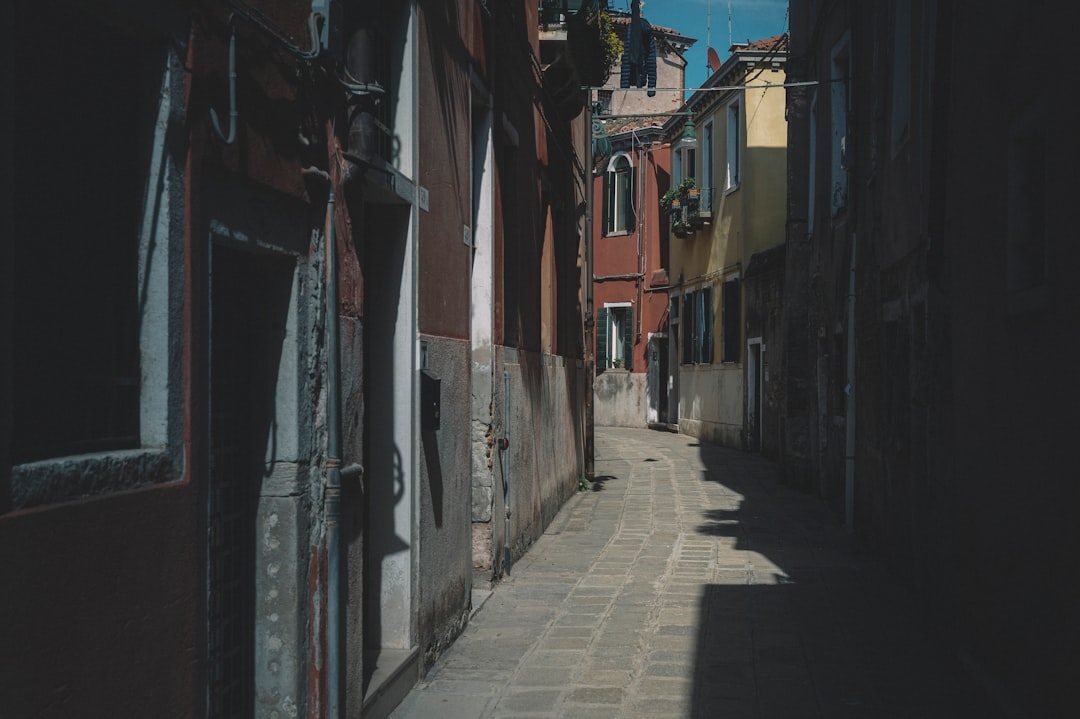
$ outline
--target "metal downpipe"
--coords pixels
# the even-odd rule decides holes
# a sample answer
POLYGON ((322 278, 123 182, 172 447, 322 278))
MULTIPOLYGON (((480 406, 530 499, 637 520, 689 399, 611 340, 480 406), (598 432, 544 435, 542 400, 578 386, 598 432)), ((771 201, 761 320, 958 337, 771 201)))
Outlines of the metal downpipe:
POLYGON ((585 164, 585 211, 584 224, 585 246, 585 346, 584 350, 585 378, 584 384, 585 396, 585 435, 583 439, 584 445, 585 465, 584 470, 585 476, 591 483, 595 478, 595 423, 594 400, 595 358, 595 329, 593 283, 594 262, 593 253, 594 248, 593 233, 594 176, 593 169, 594 161, 593 143, 591 137, 593 114, 591 90, 586 90, 587 94, 584 117, 585 137, 590 138, 585 144, 586 159, 585 164))
POLYGON ((327 558, 326 641, 326 656, 327 717, 344 717, 342 670, 343 666, 343 632, 341 592, 342 563, 341 558, 341 533, 340 526, 342 477, 361 477, 364 469, 359 465, 352 465, 342 470, 341 445, 341 400, 338 282, 335 225, 335 195, 329 174, 317 168, 306 168, 302 174, 318 176, 327 182, 328 194, 324 233, 325 241, 326 282, 327 416, 327 441, 326 474, 324 490, 324 515, 327 558))
POLYGON ((327 205, 326 256, 327 290, 327 476, 324 496, 327 550, 327 638, 328 674, 327 679, 328 717, 342 717, 341 663, 340 542, 341 475, 341 433, 338 292, 334 214, 335 198, 331 183, 327 205))
POLYGON ((511 511, 510 504, 509 453, 508 449, 509 443, 510 411, 510 388, 511 380, 509 371, 504 369, 503 375, 504 381, 504 413, 503 436, 500 446, 503 452, 503 482, 505 515, 504 520, 504 573, 509 575, 511 564, 511 548, 510 525, 511 511))

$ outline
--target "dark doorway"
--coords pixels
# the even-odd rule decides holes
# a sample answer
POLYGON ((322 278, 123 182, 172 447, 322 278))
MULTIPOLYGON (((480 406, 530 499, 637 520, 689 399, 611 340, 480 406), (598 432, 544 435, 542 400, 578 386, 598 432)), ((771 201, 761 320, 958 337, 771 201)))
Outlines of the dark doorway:
POLYGON ((207 717, 213 718, 254 716, 255 549, 255 516, 260 487, 267 468, 267 441, 275 414, 275 389, 284 336, 294 265, 289 257, 249 252, 216 243, 212 249, 211 273, 210 416, 210 473, 207 503, 207 717))

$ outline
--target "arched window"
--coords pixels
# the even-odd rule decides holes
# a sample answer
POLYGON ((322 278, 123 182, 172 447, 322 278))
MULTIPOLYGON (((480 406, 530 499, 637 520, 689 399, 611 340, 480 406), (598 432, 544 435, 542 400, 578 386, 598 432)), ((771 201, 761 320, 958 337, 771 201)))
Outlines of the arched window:
POLYGON ((604 215, 604 235, 631 233, 634 229, 635 213, 633 205, 633 166, 629 156, 625 153, 618 153, 611 158, 605 176, 604 215))

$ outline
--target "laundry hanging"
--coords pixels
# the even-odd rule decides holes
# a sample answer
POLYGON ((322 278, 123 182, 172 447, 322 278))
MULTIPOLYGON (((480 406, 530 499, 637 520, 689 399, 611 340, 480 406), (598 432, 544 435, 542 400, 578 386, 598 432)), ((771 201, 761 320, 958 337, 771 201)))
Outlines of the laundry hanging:
POLYGON ((632 6, 631 19, 621 66, 620 88, 649 87, 647 94, 650 97, 655 96, 656 78, 656 51, 651 24, 640 15, 640 0, 634 0, 632 6))

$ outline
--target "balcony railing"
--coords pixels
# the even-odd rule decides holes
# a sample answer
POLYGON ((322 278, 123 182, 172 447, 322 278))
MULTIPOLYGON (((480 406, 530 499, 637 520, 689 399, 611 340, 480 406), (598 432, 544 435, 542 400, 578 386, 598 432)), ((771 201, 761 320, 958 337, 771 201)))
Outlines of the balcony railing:
POLYGON ((700 226, 706 223, 711 223, 713 216, 714 208, 715 188, 702 187, 698 189, 697 203, 692 206, 693 209, 688 208, 688 222, 700 226))

